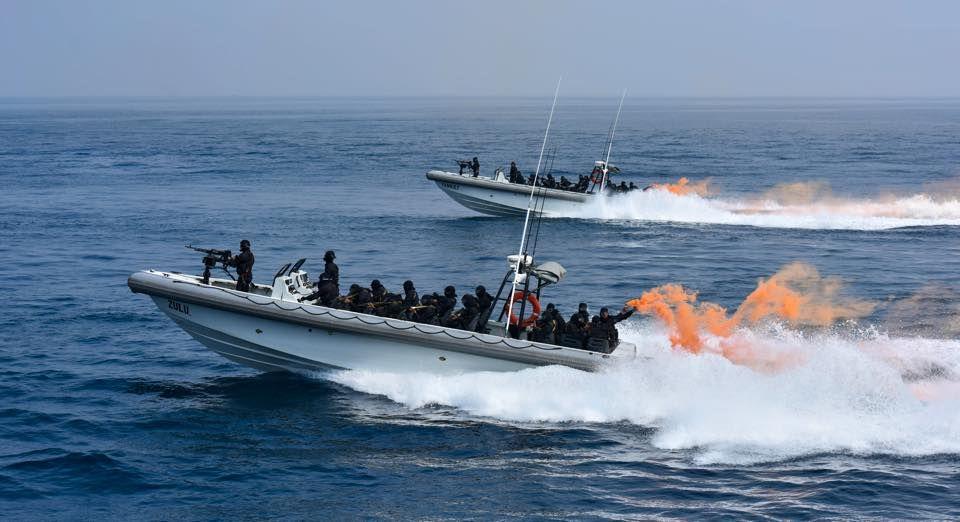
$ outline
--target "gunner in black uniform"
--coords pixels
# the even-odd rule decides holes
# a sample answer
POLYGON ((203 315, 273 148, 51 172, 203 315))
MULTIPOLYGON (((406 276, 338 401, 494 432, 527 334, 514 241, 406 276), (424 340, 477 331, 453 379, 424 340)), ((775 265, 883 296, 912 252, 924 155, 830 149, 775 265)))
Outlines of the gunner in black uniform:
POLYGON ((250 291, 253 276, 252 269, 255 261, 255 257, 251 249, 251 242, 245 239, 240 242, 240 254, 231 257, 228 261, 228 265, 236 268, 237 273, 236 290, 246 292, 250 291))
POLYGON ((480 164, 478 159, 479 158, 475 156, 472 161, 471 168, 471 169, 473 173, 473 177, 477 177, 479 176, 480 164))

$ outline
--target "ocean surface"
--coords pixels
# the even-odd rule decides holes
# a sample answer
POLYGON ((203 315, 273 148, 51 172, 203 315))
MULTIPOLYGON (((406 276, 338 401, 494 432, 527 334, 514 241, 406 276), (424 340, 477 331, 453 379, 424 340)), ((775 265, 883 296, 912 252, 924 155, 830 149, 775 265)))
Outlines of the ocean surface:
MULTIPOLYGON (((423 294, 453 283, 462 293, 478 284, 496 287, 519 240, 521 221, 477 215, 451 201, 423 176, 431 168, 455 169, 455 159, 479 156, 484 175, 514 159, 526 174, 535 167, 551 100, 533 99, 0 99, 0 512, 5 519, 324 519, 927 518, 960 518, 960 100, 627 100, 610 157, 626 182, 662 185, 585 208, 579 215, 544 220, 536 257, 561 262, 569 271, 565 281, 545 294, 568 316, 580 301, 615 308, 657 286, 673 282, 730 311, 783 267, 798 261, 829 283, 828 298, 868 303, 863 313, 814 326, 773 318, 740 324, 728 339, 710 338, 698 353, 672 344, 670 326, 655 315, 636 314, 620 326, 622 337, 637 344, 645 360, 591 374, 554 366, 515 373, 446 377, 342 371, 316 375, 262 374, 230 362, 200 346, 125 282, 129 273, 146 268, 200 272, 200 258, 183 244, 235 249, 242 237, 254 243, 256 281, 266 281, 278 266, 304 256, 315 275, 324 250, 335 249, 345 284, 378 278, 394 291, 409 277, 423 294), (772 366, 727 357, 716 348, 734 341, 756 355, 789 360, 772 366)), ((554 176, 585 174, 601 155, 618 100, 560 98, 548 150, 554 176)), ((806 302, 815 312, 838 303, 806 302)))

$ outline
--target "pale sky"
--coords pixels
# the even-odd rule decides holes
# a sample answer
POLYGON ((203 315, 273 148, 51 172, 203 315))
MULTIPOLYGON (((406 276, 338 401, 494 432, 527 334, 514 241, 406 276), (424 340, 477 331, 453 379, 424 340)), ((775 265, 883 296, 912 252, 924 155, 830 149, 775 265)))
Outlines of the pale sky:
POLYGON ((473 95, 551 96, 557 78, 563 76, 563 96, 616 96, 623 87, 636 96, 821 96, 836 97, 960 96, 960 1, 581 1, 323 1, 117 0, 66 1, 0 0, 0 96, 392 96, 473 95))

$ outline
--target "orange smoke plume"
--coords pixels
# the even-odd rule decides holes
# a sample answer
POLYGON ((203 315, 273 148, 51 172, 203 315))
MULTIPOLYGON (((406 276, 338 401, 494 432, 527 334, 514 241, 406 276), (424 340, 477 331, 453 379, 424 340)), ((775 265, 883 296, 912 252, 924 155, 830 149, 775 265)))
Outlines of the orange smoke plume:
POLYGON ((655 189, 667 191, 673 194, 683 196, 693 194, 700 196, 706 196, 710 194, 709 180, 704 180, 692 183, 687 177, 682 177, 675 183, 654 183, 643 190, 655 189))
POLYGON ((822 277, 813 266, 797 262, 786 266, 769 278, 760 280, 755 290, 744 300, 733 314, 717 304, 698 301, 697 294, 675 284, 666 284, 644 292, 640 297, 626 303, 641 313, 655 316, 667 326, 672 345, 699 354, 706 346, 704 337, 708 335, 719 339, 718 348, 722 354, 735 361, 756 357, 756 347, 747 346, 730 338, 737 328, 770 319, 782 319, 796 326, 827 326, 839 320, 863 317, 871 313, 876 305, 865 301, 842 298, 840 294, 842 283, 837 277, 822 277))

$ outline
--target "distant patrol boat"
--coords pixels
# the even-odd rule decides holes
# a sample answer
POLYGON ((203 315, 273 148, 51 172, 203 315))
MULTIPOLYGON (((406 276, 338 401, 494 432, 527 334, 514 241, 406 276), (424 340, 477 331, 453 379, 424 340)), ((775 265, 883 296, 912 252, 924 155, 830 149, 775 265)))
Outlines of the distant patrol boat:
MULTIPOLYGON (((610 173, 620 172, 609 161, 614 137, 621 113, 626 90, 621 97, 617 112, 607 137, 605 159, 596 161, 584 191, 569 190, 543 187, 511 182, 499 167, 492 178, 462 172, 467 162, 461 162, 459 173, 433 169, 426 173, 427 179, 434 181, 439 188, 455 201, 468 208, 487 215, 518 217, 531 213, 536 216, 568 216, 596 198, 609 196, 608 186, 610 173), (531 193, 538 203, 531 208, 530 204, 531 193)), ((537 166, 538 175, 543 155, 543 150, 537 166)))
POLYGON ((439 170, 431 170, 426 173, 427 179, 435 182, 437 186, 453 200, 470 209, 487 215, 518 217, 526 215, 531 189, 535 190, 534 196, 538 201, 538 206, 533 211, 535 215, 556 216, 569 215, 595 198, 606 197, 609 180, 609 173, 607 161, 596 161, 591 179, 591 187, 585 192, 542 187, 532 187, 528 185, 510 182, 501 169, 497 169, 494 177, 476 176, 439 170))

